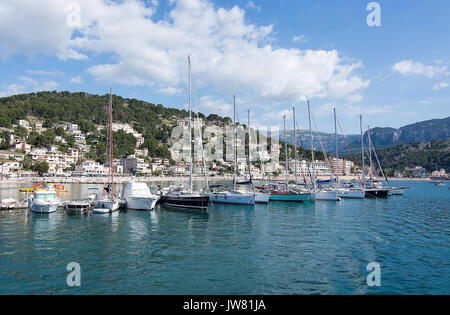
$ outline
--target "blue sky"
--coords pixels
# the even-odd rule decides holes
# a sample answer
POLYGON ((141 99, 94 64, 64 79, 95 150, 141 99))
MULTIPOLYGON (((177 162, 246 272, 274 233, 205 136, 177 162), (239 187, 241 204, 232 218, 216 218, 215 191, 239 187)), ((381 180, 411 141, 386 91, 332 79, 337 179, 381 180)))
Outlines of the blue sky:
POLYGON ((367 1, 356 0, 298 1, 256 0, 248 1, 172 0, 168 1, 34 0, 0 1, 0 96, 43 90, 65 90, 104 94, 111 85, 115 94, 172 107, 187 108, 187 78, 186 55, 192 54, 194 83, 197 89, 198 106, 202 112, 232 115, 232 93, 237 93, 239 115, 245 118, 248 107, 253 111, 252 119, 256 125, 281 125, 283 114, 290 115, 292 105, 296 105, 300 126, 307 127, 305 98, 310 97, 313 112, 320 131, 334 131, 332 112, 334 105, 346 133, 359 133, 358 115, 363 113, 365 125, 397 127, 423 120, 450 116, 450 2, 443 0, 419 1, 394 0, 378 2, 381 8, 381 27, 367 26, 367 1))

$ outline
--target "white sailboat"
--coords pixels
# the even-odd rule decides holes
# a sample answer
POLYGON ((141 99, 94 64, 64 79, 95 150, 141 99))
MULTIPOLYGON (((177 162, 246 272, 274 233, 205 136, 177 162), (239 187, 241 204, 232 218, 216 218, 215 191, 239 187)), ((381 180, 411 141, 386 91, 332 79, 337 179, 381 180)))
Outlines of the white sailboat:
POLYGON ((255 205, 255 193, 243 190, 238 190, 237 185, 237 177, 236 179, 237 171, 237 155, 236 118, 236 97, 237 96, 233 95, 234 107, 234 169, 233 190, 229 191, 225 191, 213 192, 211 195, 211 201, 214 203, 230 204, 243 205, 255 205))
POLYGON ((339 172, 338 168, 339 150, 337 135, 337 121, 336 108, 334 108, 334 116, 335 132, 336 154, 336 163, 335 167, 336 171, 336 184, 338 197, 342 198, 355 199, 364 199, 365 197, 365 193, 363 189, 361 188, 355 187, 352 185, 344 186, 339 180, 339 172))
POLYGON ((254 192, 255 198, 255 203, 258 204, 268 204, 270 199, 270 193, 266 190, 258 190, 254 188, 253 184, 253 180, 251 168, 252 167, 251 150, 251 140, 252 134, 250 126, 250 110, 248 110, 248 133, 249 137, 248 150, 248 167, 250 180, 250 184, 252 187, 254 192))
POLYGON ((93 213, 102 214, 110 213, 118 210, 120 206, 120 201, 114 197, 114 181, 113 148, 113 132, 112 125, 113 121, 112 106, 112 89, 110 89, 109 110, 109 144, 109 155, 110 159, 109 164, 110 168, 109 181, 108 186, 104 188, 107 192, 107 196, 98 196, 96 200, 94 200, 93 207, 93 213))
MULTIPOLYGON (((312 176, 313 190, 315 194, 315 200, 326 201, 341 201, 340 197, 336 194, 338 194, 336 190, 329 188, 319 189, 317 186, 315 175, 315 167, 314 146, 312 129, 311 114, 310 104, 309 100, 307 101, 308 107, 309 124, 310 132, 311 145, 312 165, 312 176)), ((326 155, 325 153, 325 157, 326 159, 326 155)))

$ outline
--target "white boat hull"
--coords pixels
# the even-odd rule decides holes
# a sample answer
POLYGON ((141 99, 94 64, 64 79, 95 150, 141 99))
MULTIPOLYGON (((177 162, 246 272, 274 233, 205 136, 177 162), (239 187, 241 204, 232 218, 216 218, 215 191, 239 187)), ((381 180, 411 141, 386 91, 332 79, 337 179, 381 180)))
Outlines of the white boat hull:
POLYGON ((338 195, 337 191, 320 191, 315 194, 315 200, 330 201, 337 201, 341 200, 341 199, 338 195))
POLYGON ((57 202, 52 202, 48 203, 44 202, 37 202, 33 201, 35 202, 31 202, 30 207, 30 211, 34 212, 35 213, 52 213, 56 212, 59 205, 59 203, 57 202))
POLYGON ((364 199, 365 197, 365 192, 362 190, 354 190, 344 189, 338 191, 338 197, 343 198, 364 199))
POLYGON ((270 198, 270 194, 268 193, 262 193, 259 192, 255 193, 255 203, 260 204, 265 204, 269 203, 270 198))
POLYGON ((99 210, 103 210, 107 212, 113 212, 118 210, 120 206, 119 202, 115 200, 99 200, 94 202, 94 208, 93 212, 96 213, 105 213, 102 211, 99 210))
POLYGON ((211 194, 211 202, 214 203, 228 204, 245 205, 254 205, 255 203, 255 195, 253 194, 235 194, 231 193, 227 194, 219 193, 215 193, 211 194))
POLYGON ((149 211, 154 209, 158 200, 158 198, 153 198, 133 197, 127 197, 129 198, 125 198, 126 202, 127 209, 136 210, 140 210, 149 211))
POLYGON ((93 213, 96 214, 108 214, 112 212, 108 209, 100 208, 96 208, 98 209, 93 209, 93 213))

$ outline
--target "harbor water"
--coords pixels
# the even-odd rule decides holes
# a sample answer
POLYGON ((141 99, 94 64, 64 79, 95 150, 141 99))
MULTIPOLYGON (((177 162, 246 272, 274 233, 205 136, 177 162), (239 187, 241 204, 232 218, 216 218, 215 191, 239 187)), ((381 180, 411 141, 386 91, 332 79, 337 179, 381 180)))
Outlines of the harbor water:
MULTIPOLYGON (((447 186, 435 186, 424 181, 393 183, 399 186, 411 186, 404 196, 393 196, 388 199, 343 200, 339 202, 274 203, 253 206, 211 205, 208 212, 169 210, 158 206, 154 212, 122 211, 109 215, 78 214, 61 209, 50 215, 33 214, 26 210, 5 211, 0 213, 0 294, 448 294, 450 290, 450 191, 447 186), (68 287, 66 280, 70 272, 65 269, 70 262, 77 262, 81 268, 81 287, 68 287), (380 286, 372 287, 367 284, 367 277, 371 271, 366 268, 372 261, 380 264, 380 286)), ((87 193, 88 185, 65 185, 69 191, 63 199, 80 198, 87 193)), ((19 198, 18 187, 1 185, 0 198, 19 198)))

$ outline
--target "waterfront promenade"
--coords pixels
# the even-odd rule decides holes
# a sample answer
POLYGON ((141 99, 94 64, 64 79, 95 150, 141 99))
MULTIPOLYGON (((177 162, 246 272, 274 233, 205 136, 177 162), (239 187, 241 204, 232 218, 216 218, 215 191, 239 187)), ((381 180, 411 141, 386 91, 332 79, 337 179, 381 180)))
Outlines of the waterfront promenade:
MULTIPOLYGON (((58 183, 67 184, 71 183, 88 184, 102 184, 108 182, 108 177, 88 177, 26 177, 8 178, 6 177, 0 178, 1 182, 6 183, 36 183, 40 182, 49 183, 58 183)), ((119 176, 114 176, 114 182, 120 184, 132 181, 145 182, 181 182, 190 180, 188 176, 176 176, 154 177, 149 176, 145 177, 119 176)), ((232 181, 234 177, 230 176, 219 176, 209 177, 208 180, 216 182, 221 181, 232 181)), ((388 178, 392 181, 426 181, 430 180, 430 178, 388 178)), ((358 176, 341 176, 338 178, 342 181, 353 181, 351 180, 359 181, 358 176)), ((283 175, 278 177, 272 177, 265 179, 270 182, 279 181, 285 181, 285 177, 283 175)), ((198 181, 204 181, 205 177, 194 177, 193 180, 198 181)), ((239 177, 237 181, 245 181, 246 177, 239 177)), ((255 181, 262 181, 262 178, 254 178, 255 181)), ((294 180, 294 176, 290 176, 288 180, 294 180)), ((328 177, 318 177, 318 179, 328 179, 328 177)), ((299 182, 302 181, 299 177, 299 182)))

